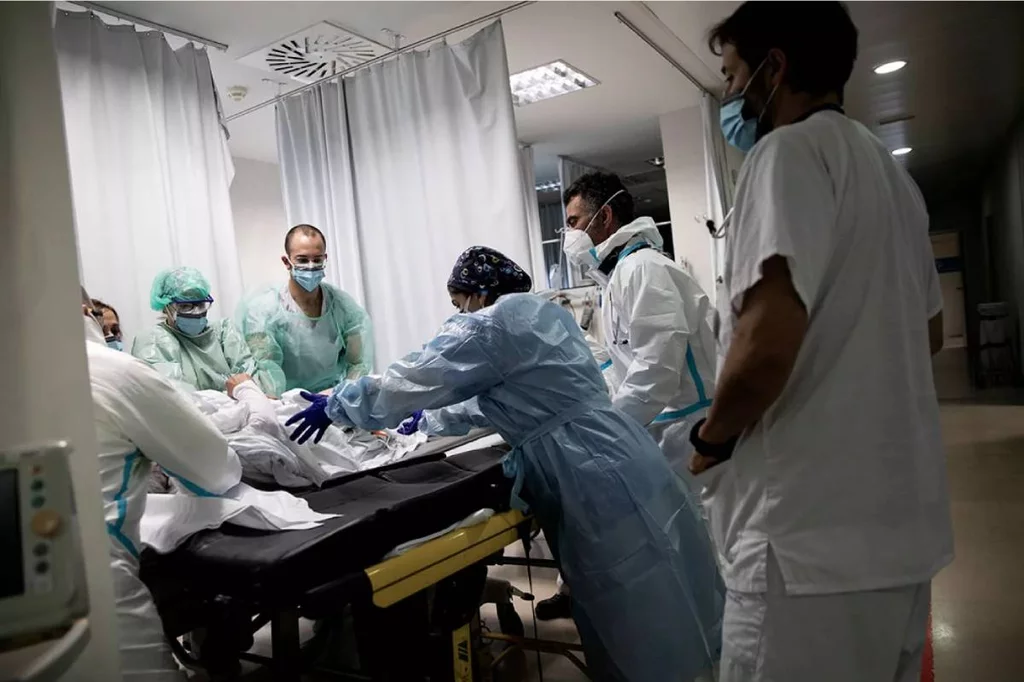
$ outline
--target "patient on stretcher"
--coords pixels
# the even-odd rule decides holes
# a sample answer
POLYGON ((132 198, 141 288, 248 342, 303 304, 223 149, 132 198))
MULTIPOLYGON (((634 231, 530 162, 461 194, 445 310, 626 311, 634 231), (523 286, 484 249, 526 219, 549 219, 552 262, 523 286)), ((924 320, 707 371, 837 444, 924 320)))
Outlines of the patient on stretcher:
MULTIPOLYGON (((305 401, 298 397, 299 389, 287 392, 278 400, 270 400, 253 380, 248 380, 229 386, 232 395, 212 390, 188 391, 187 395, 200 410, 210 418, 238 454, 246 480, 289 488, 319 486, 332 478, 380 467, 403 459, 428 438, 425 434, 417 433, 406 436, 391 432, 377 433, 331 427, 321 442, 301 445, 290 440, 282 425, 286 420, 305 406, 305 401)), ((161 473, 155 472, 149 492, 173 492, 175 483, 161 473)))

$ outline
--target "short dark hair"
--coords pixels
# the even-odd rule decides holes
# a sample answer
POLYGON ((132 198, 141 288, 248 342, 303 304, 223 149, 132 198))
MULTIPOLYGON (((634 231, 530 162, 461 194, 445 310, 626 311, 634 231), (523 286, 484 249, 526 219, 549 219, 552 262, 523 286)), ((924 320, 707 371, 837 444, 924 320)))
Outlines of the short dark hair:
POLYGON ((840 2, 779 2, 747 1, 730 16, 713 27, 708 33, 708 46, 714 54, 721 55, 723 45, 732 44, 741 58, 752 71, 765 59, 772 48, 780 50, 786 55, 788 66, 786 82, 793 90, 818 96, 836 92, 842 97, 844 87, 851 74, 857 54, 858 32, 844 4, 840 2))
POLYGON ((93 298, 91 301, 92 307, 101 311, 105 309, 109 309, 115 316, 119 321, 119 315, 115 308, 111 305, 107 304, 99 299, 93 298))
POLYGON ((308 237, 319 237, 326 250, 326 239, 323 233, 317 228, 308 224, 298 224, 291 228, 287 233, 284 242, 285 253, 290 256, 290 243, 294 235, 300 233, 308 237))
POLYGON ((563 202, 566 206, 577 196, 581 197, 584 204, 592 211, 596 211, 617 192, 623 191, 608 203, 614 216, 621 225, 626 225, 635 219, 633 198, 626 189, 621 179, 615 174, 600 172, 594 172, 583 175, 570 185, 563 194, 563 202))

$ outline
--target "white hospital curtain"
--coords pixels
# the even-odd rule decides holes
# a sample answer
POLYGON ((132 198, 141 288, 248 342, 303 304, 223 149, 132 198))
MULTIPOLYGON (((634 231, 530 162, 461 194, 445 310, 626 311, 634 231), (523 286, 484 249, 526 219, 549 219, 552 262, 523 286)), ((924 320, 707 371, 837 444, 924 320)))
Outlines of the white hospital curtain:
MULTIPOLYGON (((562 289, 567 287, 568 283, 563 274, 565 257, 562 248, 562 235, 560 231, 564 226, 564 207, 559 199, 539 205, 539 213, 541 232, 544 239, 543 248, 545 261, 547 265, 546 286, 552 289, 562 289)), ((538 283, 534 289, 542 288, 538 283)))
POLYGON ((279 102, 276 109, 278 151, 286 216, 290 226, 303 223, 315 226, 323 232, 327 240, 328 254, 327 281, 343 289, 365 306, 362 257, 353 193, 352 162, 348 136, 344 88, 340 82, 330 82, 279 102))
POLYGON ((159 32, 138 32, 131 26, 109 26, 91 13, 57 11, 55 27, 78 245, 84 282, 90 293, 118 308, 127 341, 157 318, 147 305, 153 276, 163 268, 188 264, 201 270, 211 283, 215 303, 210 316, 230 317, 242 291, 229 194, 233 167, 226 143, 207 53, 188 44, 174 51, 159 32))
MULTIPOLYGON (((545 276, 545 259, 543 242, 542 227, 536 183, 533 146, 529 145, 520 145, 519 150, 519 160, 522 181, 521 186, 523 197, 527 231, 530 253, 530 265, 528 269, 534 278, 534 290, 539 291, 548 287, 545 276)), ((526 263, 522 263, 522 267, 526 267, 526 263)))
MULTIPOLYGON (((360 257, 366 305, 374 323, 378 368, 421 346, 454 311, 445 286, 458 255, 472 245, 486 245, 501 251, 529 270, 531 261, 521 173, 501 24, 493 24, 458 45, 439 44, 427 51, 408 53, 366 69, 344 82, 347 119, 330 111, 326 94, 322 99, 320 124, 312 114, 304 119, 338 134, 350 135, 351 179, 339 171, 318 180, 319 188, 301 195, 302 207, 289 205, 289 215, 328 215, 317 203, 332 200, 342 205, 349 191, 353 198, 357 247, 339 255, 344 268, 355 268, 360 257)), ((279 111, 279 144, 284 159, 295 153, 288 146, 309 148, 306 132, 279 111)), ((293 164, 281 166, 286 196, 301 196, 293 188, 304 179, 293 164)))
MULTIPOLYGON (((723 220, 733 204, 735 185, 735 176, 742 162, 742 154, 727 144, 721 131, 720 120, 720 103, 713 97, 706 93, 702 97, 701 106, 708 217, 713 220, 716 226, 721 226, 723 220)), ((713 257, 713 276, 716 282, 724 269, 725 248, 723 239, 716 239, 712 241, 713 257)))

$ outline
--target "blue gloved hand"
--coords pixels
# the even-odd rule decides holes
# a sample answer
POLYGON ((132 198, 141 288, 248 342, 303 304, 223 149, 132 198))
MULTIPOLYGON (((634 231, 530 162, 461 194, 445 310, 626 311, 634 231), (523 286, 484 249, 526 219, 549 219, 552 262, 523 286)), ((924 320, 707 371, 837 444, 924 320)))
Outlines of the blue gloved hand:
POLYGON ((397 433, 404 436, 410 435, 418 431, 419 424, 424 417, 424 410, 418 410, 408 418, 402 422, 396 430, 397 433))
POLYGON ((327 414, 326 410, 328 402, 328 396, 302 391, 299 396, 311 403, 307 408, 297 413, 287 420, 285 426, 290 426, 295 423, 299 423, 298 427, 290 434, 290 439, 304 445, 314 435, 314 442, 319 444, 328 426, 332 425, 332 420, 327 414))

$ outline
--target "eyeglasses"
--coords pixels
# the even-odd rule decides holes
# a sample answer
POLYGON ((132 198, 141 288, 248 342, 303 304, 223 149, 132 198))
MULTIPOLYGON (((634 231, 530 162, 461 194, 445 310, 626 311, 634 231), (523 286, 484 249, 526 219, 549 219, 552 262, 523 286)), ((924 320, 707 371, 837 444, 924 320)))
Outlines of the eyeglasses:
POLYGON ((212 299, 200 301, 176 301, 171 304, 176 314, 187 316, 199 316, 207 313, 213 301, 212 299))
POLYGON ((293 267, 300 270, 317 270, 325 268, 326 260, 326 256, 309 258, 304 256, 300 256, 293 260, 290 261, 293 267))

